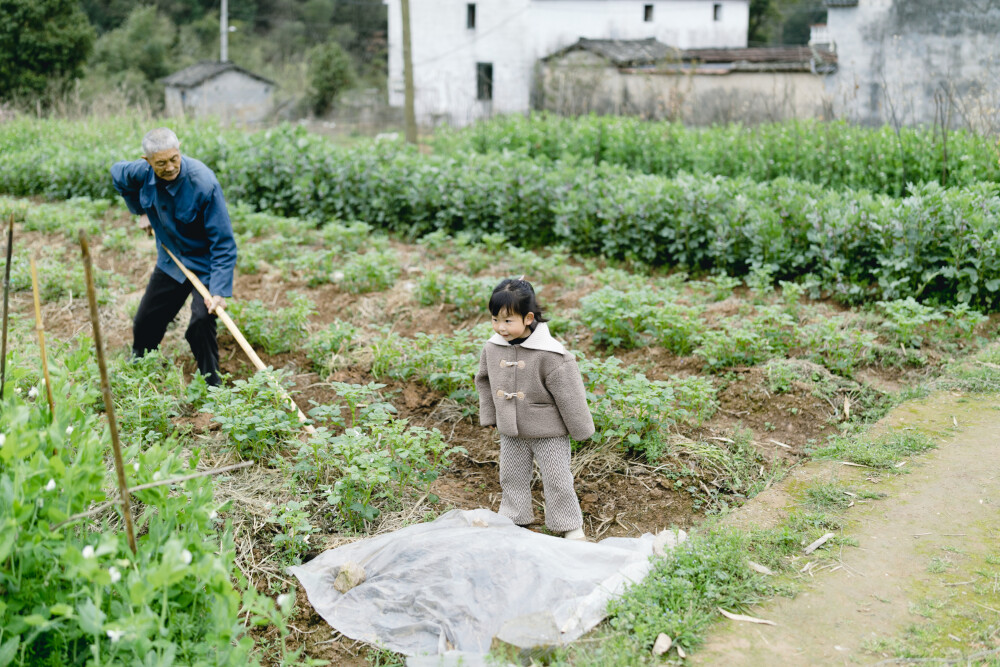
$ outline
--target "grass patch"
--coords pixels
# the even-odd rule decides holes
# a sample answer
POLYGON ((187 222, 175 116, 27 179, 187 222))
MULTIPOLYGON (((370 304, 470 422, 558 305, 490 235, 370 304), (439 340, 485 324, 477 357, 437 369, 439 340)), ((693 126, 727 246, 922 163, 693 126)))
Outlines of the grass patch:
POLYGON ((814 452, 816 458, 845 460, 857 464, 879 469, 893 469, 902 457, 909 456, 927 451, 936 447, 928 436, 916 431, 908 430, 893 432, 876 437, 864 436, 853 438, 838 437, 829 445, 814 452))
POLYGON ((648 651, 660 632, 665 633, 686 650, 697 647, 703 642, 705 630, 719 616, 718 607, 733 611, 741 611, 774 594, 775 590, 771 583, 747 566, 748 555, 754 552, 754 541, 749 534, 733 530, 721 530, 694 536, 665 555, 641 584, 632 587, 620 598, 609 603, 610 627, 630 636, 637 645, 648 651))
POLYGON ((980 351, 976 354, 968 358, 952 364, 946 368, 945 374, 937 383, 940 388, 950 390, 979 394, 1000 393, 1000 345, 994 344, 980 351))
POLYGON ((833 510, 846 510, 857 499, 879 499, 885 497, 884 493, 849 488, 833 483, 823 483, 807 488, 805 496, 805 504, 816 511, 833 510))

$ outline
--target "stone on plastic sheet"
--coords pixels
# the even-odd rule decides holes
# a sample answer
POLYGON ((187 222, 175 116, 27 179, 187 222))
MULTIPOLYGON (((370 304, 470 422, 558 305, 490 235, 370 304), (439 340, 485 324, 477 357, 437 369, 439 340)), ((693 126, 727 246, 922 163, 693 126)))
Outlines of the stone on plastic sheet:
POLYGON ((538 646, 554 646, 562 643, 561 633, 552 614, 548 612, 538 612, 517 617, 504 622, 496 638, 505 643, 522 648, 526 648, 538 646))
POLYGON ((683 530, 675 530, 666 529, 656 535, 653 542, 653 551, 656 556, 663 556, 667 552, 686 540, 688 534, 683 530))
POLYGON ((334 582, 334 588, 343 595, 365 581, 366 575, 364 568, 359 564, 353 561, 348 561, 343 564, 334 582))

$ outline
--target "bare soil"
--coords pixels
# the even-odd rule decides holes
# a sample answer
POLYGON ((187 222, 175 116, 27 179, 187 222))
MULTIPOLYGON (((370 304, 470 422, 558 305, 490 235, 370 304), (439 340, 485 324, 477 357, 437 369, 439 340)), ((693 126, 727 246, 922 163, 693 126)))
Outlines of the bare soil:
MULTIPOLYGON (((805 458, 808 449, 836 432, 846 416, 841 408, 845 397, 856 393, 856 388, 844 387, 824 397, 808 382, 794 382, 789 392, 769 393, 761 368, 732 369, 725 377, 715 377, 721 410, 705 424, 681 430, 679 435, 691 438, 731 437, 735 428, 749 429, 755 446, 768 466, 786 467, 805 458)), ((585 530, 592 539, 614 536, 635 536, 672 526, 688 529, 702 520, 707 506, 687 489, 708 480, 667 478, 651 464, 619 454, 605 454, 577 460, 576 485, 585 518, 585 530)), ((415 506, 408 510, 411 517, 450 509, 499 508, 500 490, 497 478, 498 443, 493 433, 469 418, 456 420, 439 394, 418 383, 387 383, 386 397, 413 423, 441 429, 451 444, 464 447, 430 489, 441 499, 437 505, 415 506)), ((445 307, 421 307, 402 286, 413 267, 404 261, 404 277, 386 293, 350 295, 330 285, 315 288, 282 280, 276 272, 236 276, 234 294, 241 300, 257 299, 276 308, 287 305, 286 295, 290 289, 307 294, 318 310, 310 325, 315 330, 341 317, 359 321, 390 322, 401 335, 450 332, 456 325, 445 307)), ((155 251, 152 239, 140 238, 130 253, 115 252, 99 246, 93 248, 95 265, 121 277, 100 317, 108 351, 125 350, 131 343, 131 317, 154 265, 155 251)), ((333 633, 306 603, 293 623, 295 644, 307 646, 307 655, 343 664, 366 664, 362 647, 333 633)), ((75 295, 41 307, 47 337, 66 340, 91 333, 86 299, 75 295)), ((262 357, 266 364, 291 370, 300 405, 329 402, 334 395, 302 352, 262 357)), ((701 361, 694 357, 678 357, 655 347, 618 354, 625 363, 637 364, 651 379, 702 374, 701 361)), ((65 238, 17 231, 18 252, 62 247, 65 263, 79 262, 79 249, 65 238)), ((231 336, 222 331, 219 338, 222 369, 237 378, 249 376, 253 369, 231 336)), ((195 367, 182 335, 189 315, 185 307, 162 344, 180 362, 189 376, 195 367)), ((909 381, 898 369, 872 367, 857 379, 886 390, 903 386, 909 381)), ((218 436, 206 414, 180 419, 193 438, 218 436)), ((376 380, 363 365, 341 369, 332 379, 365 384, 376 380)), ((11 294, 11 311, 33 318, 30 292, 11 294)), ((579 289, 551 299, 551 312, 573 306, 586 291, 579 289)), ((712 307, 715 318, 735 314, 739 304, 731 299, 712 307)), ((319 549, 343 542, 345 538, 331 530, 314 540, 319 549)), ((996 455, 984 430, 978 452, 980 462, 996 455)), ((725 645, 714 645, 704 654, 729 656, 712 664, 734 664, 725 645)), ((393 243, 402 256, 417 261, 420 249, 393 243)), ((109 227, 132 226, 127 215, 108 221, 109 227)), ((869 586, 876 575, 851 581, 849 585, 869 586)), ((875 563, 859 563, 853 570, 875 572, 875 563)), ((536 484, 536 506, 543 507, 540 482, 536 484)), ((787 636, 788 647, 799 646, 797 637, 787 636)), ((586 336, 572 344, 587 350, 586 336)), ((752 633, 744 641, 764 645, 752 633)), ((925 527, 927 531, 944 532, 939 526, 925 527)), ((944 505, 936 509, 953 519, 944 505)), ((856 647, 845 639, 838 644, 856 647)), ((838 576, 849 577, 847 568, 838 576)), ((790 630, 794 623, 780 626, 790 630)))

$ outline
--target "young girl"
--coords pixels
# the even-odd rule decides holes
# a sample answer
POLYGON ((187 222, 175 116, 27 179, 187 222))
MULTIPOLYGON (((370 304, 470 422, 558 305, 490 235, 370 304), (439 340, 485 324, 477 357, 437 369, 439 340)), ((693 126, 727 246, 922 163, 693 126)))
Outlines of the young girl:
POLYGON ((494 289, 489 304, 495 334, 484 346, 475 380, 480 400, 480 421, 482 426, 496 426, 500 434, 500 483, 502 491, 500 514, 523 526, 534 522, 531 488, 534 458, 539 463, 545 498, 545 522, 550 530, 570 539, 585 540, 580 507, 574 488, 570 465, 571 448, 569 436, 580 442, 594 434, 595 428, 586 400, 584 385, 574 357, 550 334, 530 283, 522 279, 505 279, 494 289))

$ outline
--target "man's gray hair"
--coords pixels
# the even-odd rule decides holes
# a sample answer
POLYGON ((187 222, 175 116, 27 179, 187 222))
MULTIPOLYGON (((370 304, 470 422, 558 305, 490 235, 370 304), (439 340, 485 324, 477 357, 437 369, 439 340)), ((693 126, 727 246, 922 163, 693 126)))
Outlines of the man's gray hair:
POLYGON ((143 156, 151 156, 156 153, 172 149, 179 149, 180 143, 178 138, 173 131, 165 127, 160 127, 147 132, 142 141, 143 156))

